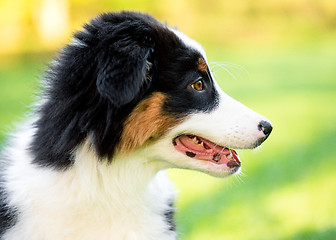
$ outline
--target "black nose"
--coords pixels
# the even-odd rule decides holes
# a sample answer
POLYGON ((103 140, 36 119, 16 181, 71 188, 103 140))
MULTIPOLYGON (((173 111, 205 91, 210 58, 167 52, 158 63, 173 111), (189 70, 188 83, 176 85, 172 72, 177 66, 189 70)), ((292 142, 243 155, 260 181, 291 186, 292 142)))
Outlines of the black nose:
POLYGON ((260 131, 264 131, 262 132, 266 135, 264 136, 269 136, 273 128, 271 124, 272 123, 270 123, 267 121, 261 121, 258 126, 258 128, 260 131))

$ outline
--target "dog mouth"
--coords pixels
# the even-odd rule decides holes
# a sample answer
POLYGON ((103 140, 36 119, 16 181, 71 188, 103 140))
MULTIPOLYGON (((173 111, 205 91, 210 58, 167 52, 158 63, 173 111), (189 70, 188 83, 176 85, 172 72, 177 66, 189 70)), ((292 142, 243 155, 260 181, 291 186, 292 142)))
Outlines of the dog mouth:
POLYGON ((216 144, 202 137, 190 134, 183 134, 176 137, 172 140, 174 146, 176 150, 182 153, 191 158, 194 158, 199 160, 208 161, 218 165, 225 165, 229 168, 234 168, 238 169, 241 164, 239 157, 236 151, 232 149, 216 144))

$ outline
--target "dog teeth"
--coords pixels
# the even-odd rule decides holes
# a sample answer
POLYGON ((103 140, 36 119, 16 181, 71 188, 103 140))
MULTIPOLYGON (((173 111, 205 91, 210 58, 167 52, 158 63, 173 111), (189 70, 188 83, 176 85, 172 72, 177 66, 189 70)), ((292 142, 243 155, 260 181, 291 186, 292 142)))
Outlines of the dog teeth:
POLYGON ((230 152, 227 156, 226 154, 227 159, 232 160, 234 160, 233 157, 231 150, 230 151, 230 152))
POLYGON ((192 138, 192 141, 196 144, 201 144, 204 142, 200 140, 199 139, 199 138, 195 136, 192 138))

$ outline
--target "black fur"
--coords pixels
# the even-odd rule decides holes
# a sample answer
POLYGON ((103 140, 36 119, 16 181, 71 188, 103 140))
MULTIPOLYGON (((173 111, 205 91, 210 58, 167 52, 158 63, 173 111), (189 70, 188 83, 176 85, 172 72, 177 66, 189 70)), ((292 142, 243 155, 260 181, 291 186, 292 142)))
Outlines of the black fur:
MULTIPOLYGON (((8 205, 7 196, 6 192, 4 188, 5 180, 2 174, 2 172, 6 169, 2 166, 1 170, 0 181, 0 238, 5 232, 7 230, 15 224, 17 219, 17 212, 15 208, 8 205)), ((1 159, 5 159, 5 157, 4 156, 0 154, 1 159)))
MULTIPOLYGON (((4 234, 6 230, 7 230, 15 224, 17 216, 17 214, 14 208, 10 207, 9 206, 5 204, 5 199, 1 198, 0 199, 0 237, 4 234)), ((0 190, 1 192, 1 188, 0 190)))
POLYGON ((172 202, 169 202, 168 207, 169 205, 169 209, 165 211, 164 215, 167 223, 169 227, 169 231, 176 231, 176 226, 174 217, 175 213, 174 201, 170 201, 172 202))
POLYGON ((35 124, 37 131, 32 144, 31 150, 35 157, 34 162, 39 165, 61 169, 66 169, 73 164, 72 153, 76 147, 89 137, 99 157, 107 157, 111 159, 123 129, 123 122, 138 103, 156 90, 165 93, 168 97, 163 110, 169 114, 182 115, 196 111, 209 111, 217 105, 217 94, 214 89, 212 80, 209 74, 201 73, 197 68, 197 62, 201 54, 185 45, 173 32, 153 18, 147 15, 131 12, 103 14, 84 26, 84 30, 75 34, 74 38, 83 43, 78 45, 70 44, 63 49, 50 69, 46 74, 45 78, 47 85, 44 91, 46 101, 38 111, 39 118, 35 124), (198 92, 189 86, 199 78, 204 79, 205 91, 198 92))

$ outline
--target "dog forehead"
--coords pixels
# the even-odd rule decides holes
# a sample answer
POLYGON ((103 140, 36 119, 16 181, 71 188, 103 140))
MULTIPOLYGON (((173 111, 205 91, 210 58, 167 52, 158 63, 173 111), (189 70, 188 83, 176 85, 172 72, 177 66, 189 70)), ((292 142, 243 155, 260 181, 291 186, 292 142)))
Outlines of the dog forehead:
POLYGON ((172 28, 168 28, 187 46, 187 47, 196 51, 200 54, 205 61, 207 61, 206 56, 206 54, 204 50, 200 44, 196 41, 188 37, 188 36, 181 32, 176 29, 172 28))

